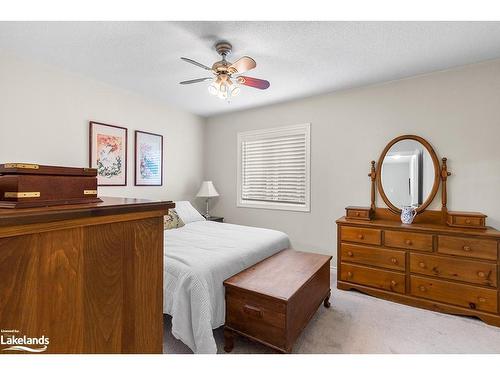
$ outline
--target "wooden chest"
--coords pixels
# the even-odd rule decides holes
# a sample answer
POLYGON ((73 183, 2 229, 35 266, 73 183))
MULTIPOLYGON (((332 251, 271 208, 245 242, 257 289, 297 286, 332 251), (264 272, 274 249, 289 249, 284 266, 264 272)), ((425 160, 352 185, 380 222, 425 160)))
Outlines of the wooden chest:
POLYGON ((226 321, 224 333, 226 351, 232 351, 234 332, 271 347, 281 352, 290 353, 294 343, 320 305, 324 303, 325 307, 329 307, 330 287, 330 264, 331 256, 287 250, 276 254, 230 278, 224 282, 226 290, 226 321))
POLYGON ((338 280, 337 284, 339 289, 356 289, 371 295, 402 303, 437 311, 478 317, 489 324, 500 326, 499 283, 499 254, 500 232, 492 228, 479 229, 451 227, 445 224, 424 222, 405 225, 397 221, 383 218, 376 218, 369 222, 354 222, 343 217, 337 220, 338 230, 338 280))
POLYGON ((0 208, 22 208, 48 206, 66 204, 93 203, 102 202, 97 196, 97 170, 90 168, 75 168, 22 163, 0 164, 0 208))

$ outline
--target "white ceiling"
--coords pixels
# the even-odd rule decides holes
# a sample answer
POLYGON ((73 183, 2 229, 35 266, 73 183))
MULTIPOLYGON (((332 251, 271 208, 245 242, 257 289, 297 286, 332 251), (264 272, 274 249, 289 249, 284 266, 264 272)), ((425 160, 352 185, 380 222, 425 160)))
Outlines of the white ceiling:
POLYGON ((50 64, 124 88, 203 116, 260 106, 332 91, 397 79, 452 67, 500 57, 500 22, 0 22, 0 48, 30 59, 50 64), (227 40, 234 45, 230 61, 247 54, 257 60, 257 68, 246 75, 269 80, 272 86, 265 91, 244 87, 241 94, 229 104, 207 94, 207 82, 185 86, 178 85, 178 81, 208 76, 204 70, 179 60, 181 56, 188 57, 208 65, 219 59, 212 46, 219 40, 227 40))

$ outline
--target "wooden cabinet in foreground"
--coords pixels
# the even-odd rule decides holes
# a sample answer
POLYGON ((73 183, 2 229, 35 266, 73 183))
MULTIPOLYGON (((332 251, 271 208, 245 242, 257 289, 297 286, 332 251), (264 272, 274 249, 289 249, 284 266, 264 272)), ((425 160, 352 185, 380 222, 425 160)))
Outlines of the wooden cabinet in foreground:
POLYGON ((163 272, 163 216, 175 205, 171 202, 155 202, 135 199, 103 198, 103 202, 87 204, 21 209, 0 209, 0 328, 2 332, 1 353, 37 352, 52 353, 161 353, 163 329, 162 300, 163 272))

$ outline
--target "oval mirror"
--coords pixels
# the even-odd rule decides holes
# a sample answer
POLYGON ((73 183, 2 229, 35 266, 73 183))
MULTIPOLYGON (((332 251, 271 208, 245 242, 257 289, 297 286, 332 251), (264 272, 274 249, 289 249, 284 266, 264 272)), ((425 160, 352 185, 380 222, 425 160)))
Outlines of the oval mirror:
POLYGON ((431 145, 421 137, 410 135, 404 135, 396 138, 389 143, 381 154, 378 165, 378 189, 384 201, 391 211, 400 213, 403 206, 412 206, 416 208, 417 212, 421 212, 431 203, 435 196, 439 185, 439 165, 437 157, 431 145))

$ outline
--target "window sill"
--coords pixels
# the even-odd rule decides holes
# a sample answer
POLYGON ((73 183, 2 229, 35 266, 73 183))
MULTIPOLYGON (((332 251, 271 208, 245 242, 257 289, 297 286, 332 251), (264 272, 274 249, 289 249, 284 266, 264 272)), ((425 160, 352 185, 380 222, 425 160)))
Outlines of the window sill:
POLYGON ((237 207, 246 208, 255 208, 260 209, 279 210, 292 211, 303 212, 310 212, 310 208, 309 205, 299 205, 283 203, 264 202, 260 202, 238 201, 237 203, 237 207))

